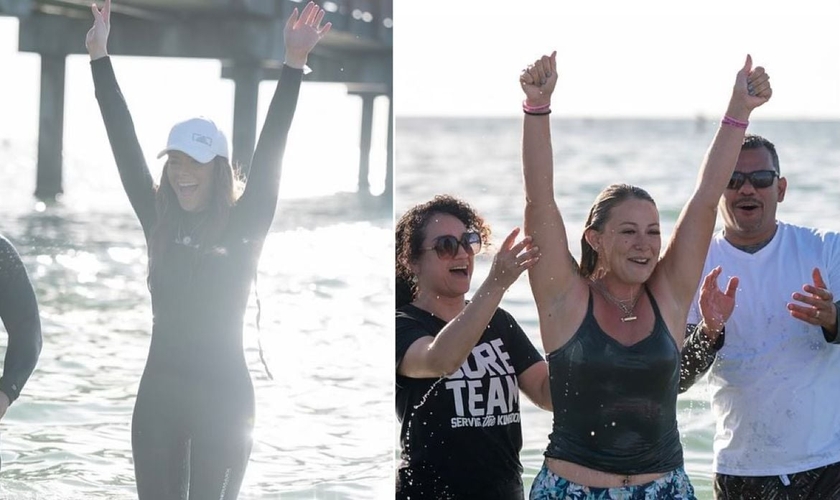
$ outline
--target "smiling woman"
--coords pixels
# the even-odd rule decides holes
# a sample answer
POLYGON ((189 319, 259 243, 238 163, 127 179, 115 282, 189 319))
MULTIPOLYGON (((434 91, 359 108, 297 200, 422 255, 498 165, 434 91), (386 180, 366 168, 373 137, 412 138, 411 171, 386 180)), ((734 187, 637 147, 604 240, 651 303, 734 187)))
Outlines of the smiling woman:
MULTIPOLYGON (((369 101, 336 80, 335 72, 352 73, 349 61, 330 50, 328 67, 308 56, 313 72, 304 76, 283 156, 278 208, 263 247, 245 311, 242 343, 230 338, 230 354, 242 351, 255 393, 252 450, 238 499, 383 498, 393 491, 392 428, 381 424, 393 420, 390 355, 393 273, 381 264, 389 259, 393 226, 390 205, 358 188, 363 106, 369 101), (264 350, 266 366, 261 365, 260 344, 264 350)), ((66 57, 66 95, 63 133, 63 196, 54 204, 38 204, 33 197, 38 157, 39 55, 26 49, 22 39, 33 34, 29 22, 47 2, 32 1, 35 10, 30 18, 0 17, 0 64, 11 77, 0 81, 0 230, 18 245, 40 301, 47 349, 23 394, 2 419, 10 430, 0 444, 3 466, 0 498, 137 499, 130 425, 142 372, 156 370, 163 339, 156 335, 154 357, 150 359, 150 332, 160 333, 161 308, 156 292, 152 311, 147 280, 149 257, 143 230, 124 190, 96 99, 88 54, 66 57)), ((115 44, 115 35, 126 36, 126 6, 113 16, 109 51, 152 180, 162 188, 190 189, 191 181, 179 183, 163 173, 165 163, 184 153, 173 151, 156 160, 173 125, 186 117, 208 115, 230 140, 239 130, 234 96, 240 87, 224 70, 226 64, 209 53, 203 58, 143 56, 115 44)), ((181 222, 171 237, 172 254, 203 254, 197 241, 212 219, 182 208, 173 189, 168 206, 181 222)), ((235 260, 200 256, 185 263, 194 264, 192 282, 181 285, 168 310, 233 290, 226 282, 205 284, 202 268, 235 260)), ((376 97, 370 151, 370 194, 384 191, 387 97, 376 97)), ((204 413, 218 419, 243 400, 244 388, 215 384, 214 406, 204 413)), ((254 133, 262 130, 280 71, 264 74, 253 119, 254 133)), ((224 371, 229 357, 217 357, 207 337, 188 353, 224 371)), ((69 51, 85 50, 80 41, 90 23, 71 18, 69 51)), ((207 21, 182 13, 179 0, 156 2, 167 7, 185 24, 207 21)), ((240 30, 223 32, 222 40, 257 45, 240 30)), ((324 41, 337 45, 348 33, 338 33, 335 26, 315 50, 325 51, 324 41)), ((240 9, 267 10, 230 0, 200 3, 240 9)), ((306 2, 278 0, 271 9, 303 8, 306 2)), ((200 307, 191 307, 181 317, 202 321, 200 307)), ((235 318, 220 307, 217 316, 229 325, 235 318)), ((90 17, 89 0, 79 12, 90 17)), ((165 272, 175 266, 158 259, 165 272)), ((267 61, 284 62, 282 52, 267 61)), ((189 273, 185 266, 171 280, 189 273)), ((282 29, 285 18, 272 21, 282 29)))
POLYGON ((397 311, 396 316, 396 411, 401 424, 401 461, 397 475, 397 498, 474 498, 508 500, 524 498, 519 452, 522 445, 519 403, 519 389, 543 409, 551 407, 546 364, 512 316, 498 307, 507 288, 537 260, 538 248, 530 246, 530 237, 514 243, 519 229, 510 232, 496 256, 490 273, 469 303, 464 298, 470 288, 475 256, 489 239, 491 229, 472 207, 459 199, 442 195, 408 210, 396 226, 397 311))
POLYGON ((151 247, 157 252, 164 252, 167 246, 156 242, 167 241, 175 237, 175 241, 185 245, 198 247, 209 244, 217 238, 228 221, 230 211, 242 193, 243 183, 237 176, 230 162, 226 137, 211 120, 201 117, 179 122, 172 128, 166 148, 158 156, 168 155, 162 174, 164 180, 157 190, 156 209, 160 216, 151 247))
POLYGON ((98 101, 123 185, 143 228, 149 252, 148 286, 151 292, 154 321, 149 357, 139 388, 132 421, 132 447, 138 496, 141 500, 178 497, 187 490, 192 498, 236 499, 251 452, 255 410, 254 391, 242 350, 243 317, 260 255, 275 212, 278 195, 281 161, 296 105, 304 66, 311 50, 330 29, 330 23, 320 26, 325 12, 310 1, 300 14, 295 8, 284 29, 286 60, 251 164, 250 177, 242 195, 238 197, 226 139, 213 122, 199 117, 174 125, 163 153, 169 155, 159 187, 154 183, 141 152, 129 112, 116 81, 106 49, 110 26, 110 0, 106 0, 101 11, 93 4, 94 23, 86 38, 98 101), (226 394, 226 405, 218 406, 218 393, 226 394))
POLYGON ((198 117, 181 122, 173 126, 170 132, 166 148, 158 154, 158 158, 169 155, 164 168, 164 174, 169 182, 164 183, 162 195, 167 196, 174 192, 182 209, 188 212, 199 212, 206 209, 214 199, 225 208, 233 205, 241 193, 241 187, 231 164, 226 137, 213 121, 202 117, 198 117))

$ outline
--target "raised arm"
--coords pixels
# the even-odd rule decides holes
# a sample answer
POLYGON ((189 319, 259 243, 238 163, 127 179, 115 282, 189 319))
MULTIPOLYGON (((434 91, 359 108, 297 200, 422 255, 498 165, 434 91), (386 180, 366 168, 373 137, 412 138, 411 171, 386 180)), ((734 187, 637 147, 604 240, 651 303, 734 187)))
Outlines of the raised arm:
POLYGON ((708 150, 699 173, 697 185, 694 192, 682 211, 675 226, 673 235, 657 269, 660 274, 657 280, 664 279, 664 285, 680 312, 681 317, 685 315, 696 292, 714 228, 718 202, 731 177, 738 159, 745 134, 746 125, 753 110, 770 99, 772 92, 768 76, 760 66, 752 70, 752 61, 749 54, 742 69, 738 71, 726 114, 708 150))
POLYGON ((10 403, 17 399, 22 389, 35 367, 38 360, 42 345, 41 327, 37 300, 25 268, 17 252, 8 240, 0 235, 0 316, 7 332, 9 338, 3 366, 3 374, 0 378, 0 419, 4 415, 10 403))
POLYGON ((524 220, 526 233, 533 238, 534 245, 542 249, 540 261, 529 272, 530 285, 538 307, 543 310, 554 300, 562 299, 576 281, 577 270, 570 252, 564 223, 554 197, 553 168, 553 155, 549 117, 551 99, 558 77, 556 67, 556 51, 550 56, 544 56, 526 69, 520 76, 520 84, 525 94, 522 151, 522 160, 526 199, 524 220))
POLYGON ((95 21, 86 36, 86 46, 91 58, 91 66, 96 96, 122 182, 131 204, 140 221, 147 239, 150 237, 152 228, 156 219, 154 182, 148 168, 137 138, 130 112, 118 86, 107 50, 107 41, 110 30, 110 0, 106 0, 103 9, 99 10, 94 3, 91 7, 95 21))
POLYGON ((285 60, 251 163, 249 175, 245 190, 237 205, 234 215, 240 227, 248 228, 263 237, 269 229, 276 209, 281 172, 281 165, 288 134, 295 111, 304 67, 310 52, 321 39, 330 31, 331 23, 320 26, 326 12, 310 1, 299 15, 296 7, 284 27, 285 60))
POLYGON ((530 237, 513 244, 519 230, 515 229, 504 241, 500 250, 495 257, 488 276, 478 289, 470 303, 435 336, 425 336, 414 341, 408 349, 397 367, 397 373, 406 377, 419 378, 434 378, 454 373, 464 362, 481 337, 497 309, 505 292, 518 278, 524 270, 530 267, 538 260, 537 254, 539 249, 530 246, 530 237))

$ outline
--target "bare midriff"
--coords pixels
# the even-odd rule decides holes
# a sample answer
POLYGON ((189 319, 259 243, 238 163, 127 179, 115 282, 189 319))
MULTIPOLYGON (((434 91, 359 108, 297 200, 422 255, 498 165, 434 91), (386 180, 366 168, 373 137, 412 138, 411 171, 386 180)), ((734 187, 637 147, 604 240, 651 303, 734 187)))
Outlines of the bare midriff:
POLYGON ((571 482, 581 485, 599 488, 617 488, 629 486, 636 486, 652 482, 666 475, 668 473, 622 474, 611 473, 595 470, 581 465, 566 461, 552 458, 546 458, 546 464, 548 469, 555 474, 571 482))

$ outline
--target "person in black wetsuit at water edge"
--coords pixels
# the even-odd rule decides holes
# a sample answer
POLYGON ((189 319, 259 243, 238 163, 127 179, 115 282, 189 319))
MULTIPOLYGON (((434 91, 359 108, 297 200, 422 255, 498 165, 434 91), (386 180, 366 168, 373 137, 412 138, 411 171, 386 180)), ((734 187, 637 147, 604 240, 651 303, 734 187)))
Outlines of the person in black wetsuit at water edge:
POLYGON ((167 157, 159 185, 153 181, 141 151, 128 108, 119 88, 106 48, 110 24, 110 0, 100 10, 93 4, 94 23, 86 38, 97 99, 123 185, 140 222, 147 242, 149 261, 148 285, 151 293, 153 324, 150 351, 138 391, 132 422, 132 450, 139 499, 236 499, 241 485, 252 446, 251 435, 254 419, 254 392, 242 346, 243 318, 260 255, 276 209, 282 156, 295 110, 304 67, 311 50, 330 29, 330 23, 320 26, 325 12, 311 1, 299 14, 296 8, 284 26, 285 62, 252 159, 249 177, 240 197, 228 153, 227 139, 211 120, 197 117, 174 125, 164 152, 167 157))
POLYGON ((41 325, 37 299, 25 268, 17 251, 9 240, 0 234, 0 317, 8 335, 8 344, 3 365, 3 373, 0 379, 0 418, 4 417, 11 403, 16 400, 36 365, 39 357, 42 345, 41 325))

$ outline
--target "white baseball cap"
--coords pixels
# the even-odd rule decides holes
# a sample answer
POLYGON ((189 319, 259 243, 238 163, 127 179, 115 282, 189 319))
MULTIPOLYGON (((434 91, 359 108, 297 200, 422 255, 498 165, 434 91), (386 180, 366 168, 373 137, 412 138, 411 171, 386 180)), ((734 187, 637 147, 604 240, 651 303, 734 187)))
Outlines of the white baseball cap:
POLYGON ((227 138, 211 119, 203 117, 196 117, 175 124, 169 134, 166 148, 159 153, 157 157, 160 158, 171 151, 181 151, 200 163, 208 163, 217 156, 229 158, 227 138))

